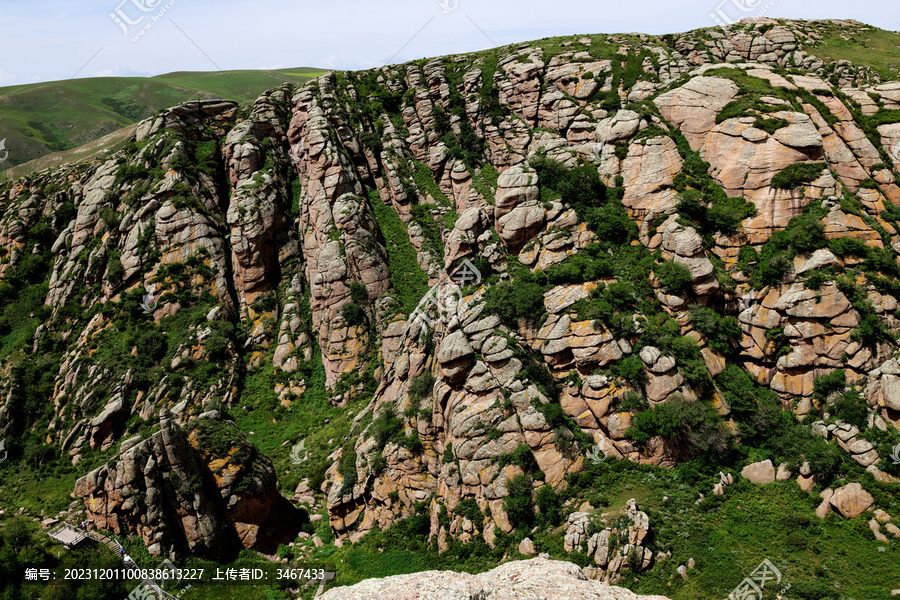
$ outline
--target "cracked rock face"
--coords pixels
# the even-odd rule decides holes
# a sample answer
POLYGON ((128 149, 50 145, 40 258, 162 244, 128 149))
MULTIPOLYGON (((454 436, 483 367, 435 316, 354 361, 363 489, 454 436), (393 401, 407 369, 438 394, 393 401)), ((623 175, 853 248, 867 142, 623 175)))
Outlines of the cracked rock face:
POLYGON ((570 434, 555 432, 539 408, 550 401, 528 378, 517 378, 522 368, 522 346, 495 316, 482 315, 483 301, 470 295, 435 322, 440 342, 430 351, 428 341, 433 334, 421 321, 411 320, 404 325, 403 340, 368 411, 375 419, 386 410, 403 417, 403 431, 416 433, 423 447, 410 449, 390 440, 381 448, 369 430, 363 430, 356 445, 356 482, 350 490, 336 469, 329 472, 332 476, 328 497, 332 528, 353 540, 376 525, 383 526, 435 492, 438 497, 431 502, 432 535, 463 537, 482 534, 489 539, 496 525, 505 531, 513 530, 503 509, 509 480, 525 473, 520 465, 499 466, 498 459, 524 448, 545 476, 545 483, 555 486, 580 463, 571 444, 553 441, 570 434), (438 515, 445 510, 451 512, 464 499, 474 500, 482 509, 489 507, 492 515, 477 523, 467 523, 458 515, 452 519, 449 528, 438 523, 438 515), (433 377, 433 388, 420 397, 410 394, 412 382, 433 377), (378 454, 386 459, 386 467, 377 473, 370 467, 378 454), (396 492, 399 500, 389 499, 396 492))
POLYGON ((222 421, 218 413, 207 413, 192 421, 187 435, 166 410, 160 416, 161 430, 145 441, 138 436, 123 443, 121 454, 113 467, 102 466, 77 481, 74 494, 84 500, 88 516, 98 528, 111 530, 118 535, 132 530, 142 537, 152 555, 159 556, 189 553, 222 558, 242 547, 271 552, 280 544, 292 540, 300 526, 300 513, 275 491, 275 472, 267 458, 254 456, 255 450, 244 441, 231 448, 225 457, 216 456, 202 445, 210 430, 224 430, 243 438, 232 423, 222 421), (178 515, 178 520, 171 520, 171 514, 178 515))
MULTIPOLYGON (((503 508, 510 481, 526 474, 557 488, 584 464, 583 433, 604 456, 670 467, 680 450, 659 436, 638 448, 629 438, 635 396, 647 407, 671 401, 708 401, 727 422, 731 411, 713 381, 706 399, 690 377, 723 374, 727 358, 690 315, 697 305, 739 321, 734 361, 801 417, 823 407, 813 390, 816 378, 843 368, 847 384, 865 392, 872 427, 900 427, 900 368, 888 337, 867 341, 857 333, 877 321, 891 335, 900 331, 894 287, 865 272, 866 251, 889 273, 900 250, 893 205, 900 203, 897 123, 867 128, 857 117, 900 108, 899 86, 853 64, 825 64, 800 48, 815 26, 762 19, 745 26, 659 38, 587 36, 551 51, 532 45, 507 46, 485 55, 444 58, 353 73, 327 73, 298 86, 286 85, 262 94, 249 108, 219 100, 187 102, 142 122, 124 149, 94 161, 68 165, 0 186, 0 283, 19 287, 36 262, 40 296, 33 312, 40 325, 16 352, 56 358, 39 366, 47 408, 41 419, 22 413, 23 385, 8 368, 0 379, 0 438, 47 424, 46 438, 76 463, 95 450, 108 450, 166 409, 172 416, 164 430, 121 450, 121 459, 79 481, 80 496, 97 499, 96 519, 137 532, 159 553, 263 546, 270 541, 271 516, 281 514, 272 468, 261 467, 252 489, 238 491, 221 472, 195 489, 162 476, 172 464, 189 479, 206 468, 228 470, 237 465, 212 456, 193 433, 210 409, 270 405, 286 410, 309 394, 341 406, 360 401, 351 435, 332 453, 325 483, 330 521, 339 538, 352 540, 413 513, 417 503, 429 500, 430 532, 445 549, 448 538, 493 540, 494 529, 514 530, 503 508), (637 309, 618 310, 619 328, 582 310, 627 277, 613 268, 586 278, 581 255, 633 223, 638 234, 626 242, 649 256, 646 293, 699 353, 690 362, 658 340, 641 340, 637 309), (780 277, 761 285, 749 273, 773 235, 811 213, 823 247, 775 257, 780 277), (532 319, 504 320, 486 309, 489 289, 524 272, 530 271, 543 290, 532 319), (702 208, 714 215, 715 196, 703 186, 719 187, 725 198, 743 198, 756 211, 729 229, 710 231, 678 207, 688 190, 700 191, 702 208), (569 169, 590 164, 606 187, 602 196, 575 202, 531 162, 542 156, 569 169), (655 276, 661 261, 677 262, 690 272, 689 286, 673 296, 655 276), (809 163, 823 167, 815 176, 777 187, 775 178, 809 163), (592 212, 621 202, 623 221, 610 224, 592 212), (458 287, 452 277, 466 264, 486 271, 458 287), (453 512, 465 500, 476 503, 483 517, 471 519, 453 512), (624 360, 638 374, 634 382, 614 375, 624 360), (650 52, 627 77, 628 53, 650 52), (153 506, 152 517, 138 515, 135 497, 153 506)), ((819 427, 865 469, 877 469, 884 457, 856 431, 827 429, 819 427)), ((621 256, 603 246, 614 267, 621 256)))

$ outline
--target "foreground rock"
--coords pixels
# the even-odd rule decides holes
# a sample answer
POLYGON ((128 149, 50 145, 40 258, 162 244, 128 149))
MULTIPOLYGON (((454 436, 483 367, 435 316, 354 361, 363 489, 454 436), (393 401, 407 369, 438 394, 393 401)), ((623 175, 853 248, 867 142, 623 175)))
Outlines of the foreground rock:
POLYGON ((323 600, 546 600, 668 600, 661 596, 639 596, 627 589, 609 586, 597 581, 587 580, 579 567, 568 562, 535 558, 530 560, 507 563, 485 573, 474 575, 444 571, 435 571, 367 580, 351 586, 333 589, 319 597, 323 600))
POLYGON ((139 436, 123 442, 118 462, 94 470, 76 482, 74 495, 84 500, 88 518, 99 528, 111 530, 118 535, 139 534, 153 556, 176 556, 187 552, 223 558, 243 547, 268 552, 293 539, 300 527, 302 514, 278 493, 274 469, 270 461, 259 455, 232 423, 222 420, 215 411, 185 425, 186 434, 165 409, 160 416, 161 430, 142 442, 139 436), (209 449, 209 439, 231 440, 226 448, 209 449))

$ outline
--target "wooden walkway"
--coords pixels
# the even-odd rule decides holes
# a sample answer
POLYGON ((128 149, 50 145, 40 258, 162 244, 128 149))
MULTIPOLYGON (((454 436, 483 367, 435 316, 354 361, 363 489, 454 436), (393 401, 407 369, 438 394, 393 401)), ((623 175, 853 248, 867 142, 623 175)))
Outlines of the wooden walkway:
MULTIPOLYGON (((53 539, 64 544, 69 548, 79 545, 82 541, 89 538, 105 546, 117 555, 125 568, 141 569, 133 560, 130 565, 125 562, 123 548, 117 539, 106 536, 96 531, 90 530, 82 532, 75 525, 64 522, 47 533, 53 539)), ((157 592, 159 599, 179 600, 177 597, 162 590, 155 581, 148 579, 143 579, 141 584, 157 592)))
POLYGON ((63 522, 47 532, 48 536, 52 539, 63 544, 68 548, 72 548, 81 544, 86 537, 85 534, 74 526, 66 522, 63 522))

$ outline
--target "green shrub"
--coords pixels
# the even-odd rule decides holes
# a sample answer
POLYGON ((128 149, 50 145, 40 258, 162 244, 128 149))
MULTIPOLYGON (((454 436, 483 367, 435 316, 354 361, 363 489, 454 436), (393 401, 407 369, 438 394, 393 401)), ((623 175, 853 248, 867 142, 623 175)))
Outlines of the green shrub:
POLYGON ((788 166, 773 177, 771 187, 777 189, 785 189, 792 190, 802 185, 809 184, 820 176, 823 170, 827 167, 827 163, 797 163, 788 166))
POLYGON ((542 197, 546 198, 557 195, 565 202, 572 206, 579 218, 588 224, 589 228, 596 232, 599 238, 605 240, 629 239, 636 234, 636 227, 618 201, 610 201, 607 197, 607 191, 595 166, 583 165, 569 170, 564 164, 544 156, 538 156, 528 163, 537 171, 542 197))
POLYGON ((358 304, 367 302, 369 299, 368 291, 364 284, 354 281, 349 285, 351 299, 353 303, 358 304))
POLYGON ((756 249, 749 245, 745 245, 740 248, 736 268, 746 275, 752 274, 759 262, 759 254, 756 249))
POLYGON ((679 396, 657 406, 636 414, 626 434, 640 446, 646 444, 652 437, 662 436, 688 458, 703 455, 707 457, 716 457, 720 459, 726 455, 731 446, 731 438, 725 427, 721 417, 710 405, 699 401, 690 401, 679 396))
POLYGON ((503 508, 507 515, 511 524, 517 528, 531 526, 534 520, 534 508, 532 496, 532 478, 527 475, 518 475, 506 483, 508 495, 503 502, 503 508))
POLYGON ((409 395, 413 400, 417 401, 432 394, 433 387, 436 380, 430 371, 426 371, 425 373, 411 381, 409 388, 409 395))
POLYGON ((771 389, 759 386, 748 373, 736 365, 728 365, 723 373, 716 377, 717 387, 722 391, 731 410, 731 415, 737 423, 742 448, 754 448, 764 453, 769 453, 775 463, 786 462, 794 468, 807 459, 813 467, 819 483, 826 485, 838 475, 845 462, 843 451, 816 434, 806 425, 798 421, 794 413, 781 409, 780 400, 771 389))
POLYGON ((830 411, 833 415, 842 420, 855 425, 861 429, 865 429, 867 424, 868 412, 866 401, 857 391, 851 390, 840 395, 833 403, 830 411))
POLYGON ((638 412, 650 408, 646 398, 640 394, 632 391, 626 393, 624 397, 617 408, 618 411, 631 412, 638 412))
POLYGON ((447 442, 444 452, 442 456, 442 464, 448 464, 454 461, 454 455, 452 446, 452 442, 447 442))
POLYGON ((705 307, 695 306, 690 310, 691 321, 696 328, 707 340, 711 349, 723 354, 730 352, 740 338, 742 333, 737 319, 733 317, 723 316, 711 309, 705 307))
POLYGON ((376 447, 379 451, 383 450, 388 443, 395 443, 406 448, 414 453, 421 452, 422 444, 415 429, 409 434, 404 434, 404 421, 395 414, 393 406, 387 404, 382 406, 377 417, 373 421, 369 431, 376 443, 376 447))
POLYGON ((879 317, 874 312, 864 312, 860 320, 859 324, 854 330, 851 339, 854 341, 860 342, 867 346, 873 347, 880 342, 885 341, 893 341, 893 336, 879 317))
POLYGON ((833 271, 826 269, 813 269, 805 273, 804 288, 812 290, 818 290, 828 282, 833 281, 835 277, 833 271))
POLYGON ((741 198, 729 198, 714 201, 707 211, 708 227, 702 227, 700 231, 717 231, 726 234, 730 234, 739 229, 743 220, 757 215, 757 209, 753 204, 741 198))
POLYGON ((346 325, 350 327, 367 325, 367 319, 365 311, 362 307, 357 304, 351 303, 344 306, 341 310, 341 315, 346 325))
POLYGON ((233 324, 223 321, 215 321, 216 325, 221 322, 222 326, 216 327, 212 327, 210 334, 203 340, 203 346, 208 358, 213 360, 223 358, 227 353, 230 347, 229 336, 229 332, 233 330, 233 324))
POLYGON ((505 324, 513 329, 517 329, 519 319, 535 322, 545 314, 545 308, 543 300, 544 287, 532 281, 510 280, 501 282, 490 287, 485 295, 485 312, 498 315, 505 324))
POLYGON ((691 290, 692 277, 690 270, 684 265, 670 261, 666 261, 654 268, 654 273, 661 283, 664 290, 671 295, 681 295, 691 290))
POLYGON ((787 126, 790 124, 785 119, 777 118, 757 118, 753 125, 756 128, 765 131, 771 135, 775 133, 777 130, 787 126))
POLYGON ((543 522, 552 526, 556 526, 560 524, 562 519, 561 510, 562 502, 559 496, 553 488, 548 485, 544 485, 536 492, 535 502, 540 512, 540 517, 543 522))
POLYGON ((752 270, 751 279, 755 287, 759 288, 779 282, 791 268, 793 258, 798 254, 811 253, 828 245, 821 220, 825 212, 817 202, 807 207, 802 215, 791 219, 786 229, 775 232, 761 250, 756 266, 752 270))
POLYGON ((537 462, 531 449, 526 443, 521 442, 512 453, 503 453, 497 458, 498 465, 501 469, 508 465, 515 465, 521 467, 527 474, 538 470, 537 462))
POLYGON ((859 187, 865 189, 878 189, 878 184, 871 178, 867 178, 859 182, 859 187))
POLYGON ((122 262, 117 256, 109 261, 107 269, 107 281, 115 285, 121 283, 125 275, 125 271, 122 262))
POLYGON ((357 455, 355 449, 354 442, 350 440, 343 448, 338 465, 338 472, 343 481, 341 491, 341 495, 349 494, 358 481, 358 475, 356 467, 356 461, 357 455))
POLYGON ((370 462, 370 469, 373 475, 377 476, 381 474, 385 469, 387 465, 386 459, 382 453, 378 452, 379 453, 375 453, 370 462))
POLYGON ((560 285, 589 282, 612 276, 615 259, 611 256, 598 244, 593 243, 571 255, 561 262, 550 266, 545 271, 548 282, 553 285, 560 285))
POLYGON ((121 216, 114 210, 107 206, 105 206, 100 209, 100 217, 107 229, 111 231, 117 230, 121 221, 121 216))
POLYGON ((140 333, 135 341, 135 345, 139 356, 151 360, 158 360, 166 354, 168 347, 167 337, 161 332, 156 327, 145 329, 140 333))
POLYGON ((397 440, 402 434, 404 427, 402 418, 397 417, 392 406, 388 405, 384 405, 376 418, 373 422, 371 428, 371 435, 375 440, 376 446, 379 450, 384 448, 388 442, 397 440))
POLYGON ((149 174, 148 170, 141 164, 122 164, 117 171, 117 179, 126 184, 134 180, 138 180, 147 178, 149 174))
POLYGON ((850 236, 839 237, 828 241, 828 249, 837 256, 843 258, 848 256, 867 257, 869 249, 863 240, 850 236))
POLYGON ((611 374, 616 378, 631 382, 641 382, 647 380, 647 374, 643 362, 639 356, 631 355, 613 363, 609 368, 611 374))
POLYGON ((474 499, 467 498, 460 501, 454 509, 453 513, 463 517, 473 522, 476 526, 480 526, 484 518, 484 514, 474 499))
POLYGON ((813 396, 818 399, 823 400, 835 392, 842 392, 846 385, 846 372, 842 369, 837 369, 824 375, 819 376, 814 379, 814 387, 813 396))

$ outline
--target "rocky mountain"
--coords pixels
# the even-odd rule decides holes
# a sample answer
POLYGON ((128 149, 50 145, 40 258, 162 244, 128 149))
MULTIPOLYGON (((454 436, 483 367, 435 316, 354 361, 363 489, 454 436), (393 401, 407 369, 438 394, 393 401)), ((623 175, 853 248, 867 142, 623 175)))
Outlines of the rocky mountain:
MULTIPOLYGON (((242 547, 268 552, 312 532, 305 511, 325 515, 337 548, 409 523, 440 552, 484 545, 508 556, 537 554, 523 539, 546 525, 564 554, 583 557, 592 578, 615 582, 668 568, 666 547, 634 500, 603 510, 592 478, 617 460, 674 470, 715 497, 788 479, 813 507, 821 502, 851 519, 872 510, 876 540, 897 506, 900 382, 896 336, 900 327, 900 84, 874 66, 818 58, 815 49, 837 35, 853 41, 874 29, 849 21, 810 22, 758 19, 719 29, 664 36, 598 35, 553 39, 357 72, 334 72, 264 93, 250 106, 220 100, 184 103, 141 122, 125 148, 105 158, 36 173, 0 187, 0 327, 3 331, 0 428, 19 458, 57 452, 79 474, 73 490, 90 519, 116 533, 140 535, 152 556, 227 556, 242 547)), ((460 597, 474 597, 523 566, 505 565, 492 575, 460 576, 460 597)), ((575 580, 563 584, 600 597, 614 597, 575 580)), ((570 566, 554 564, 553 578, 578 578, 570 566)))

